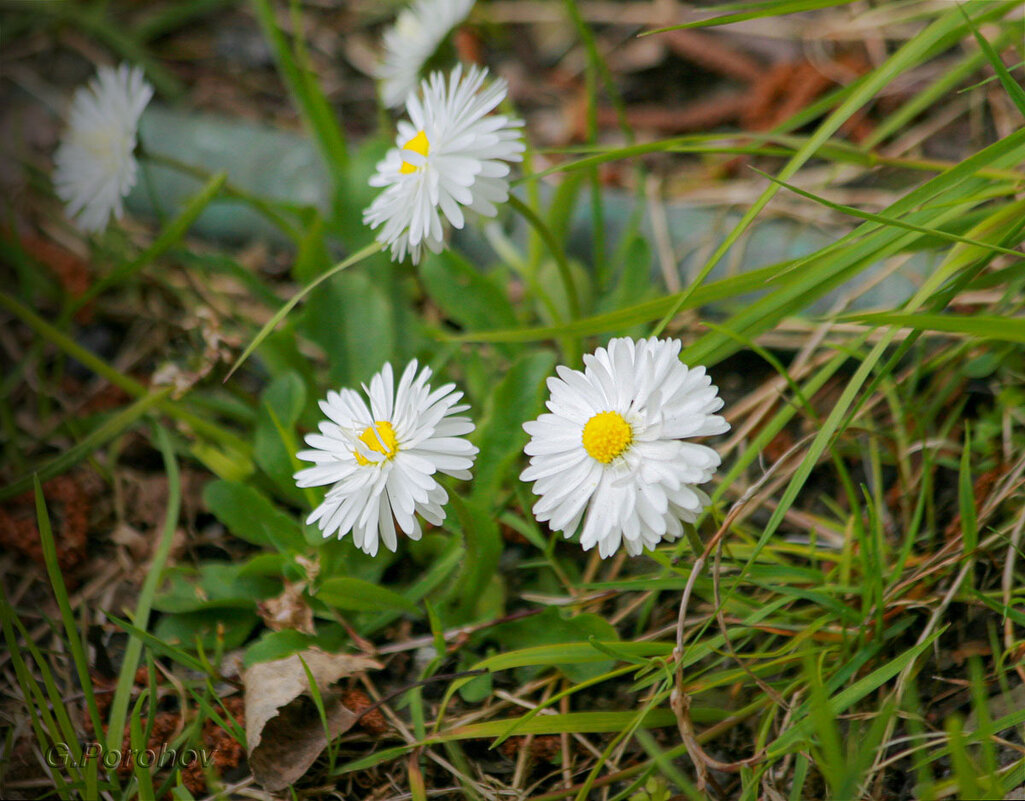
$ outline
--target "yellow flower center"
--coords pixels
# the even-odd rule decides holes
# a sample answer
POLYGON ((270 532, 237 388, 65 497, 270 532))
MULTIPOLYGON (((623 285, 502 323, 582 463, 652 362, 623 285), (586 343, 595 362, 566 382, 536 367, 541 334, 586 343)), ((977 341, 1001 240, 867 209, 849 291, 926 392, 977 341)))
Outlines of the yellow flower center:
MULTIPOLYGON (((384 455, 386 459, 392 459, 398 451, 398 442, 392 425, 386 421, 376 421, 374 425, 366 428, 359 438, 370 450, 384 455)), ((354 451, 355 458, 359 464, 365 466, 375 464, 358 452, 354 451)))
POLYGON ((606 465, 620 455, 629 447, 633 440, 632 428, 618 412, 607 411, 596 414, 587 421, 582 431, 582 443, 589 456, 606 465))
MULTIPOLYGON (((411 150, 427 158, 429 151, 429 142, 423 130, 420 130, 414 137, 410 139, 403 145, 402 150, 411 150)), ((406 174, 410 174, 421 168, 403 160, 399 173, 406 174)))

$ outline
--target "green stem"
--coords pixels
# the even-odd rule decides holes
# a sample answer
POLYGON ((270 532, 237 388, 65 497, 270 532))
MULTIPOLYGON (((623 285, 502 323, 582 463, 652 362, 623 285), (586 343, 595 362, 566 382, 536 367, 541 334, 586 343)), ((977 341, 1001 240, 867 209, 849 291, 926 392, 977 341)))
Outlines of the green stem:
POLYGON ((693 525, 684 523, 683 528, 686 536, 694 552, 695 559, 701 558, 705 550, 705 546, 693 525))
MULTIPOLYGON (((226 196, 248 204, 282 230, 289 238, 298 243, 302 237, 297 229, 282 215, 275 210, 272 205, 259 196, 250 193, 226 181, 221 188, 222 193, 226 196)), ((139 156, 153 164, 170 168, 189 176, 205 182, 210 181, 214 174, 204 168, 184 162, 170 156, 150 152, 140 147, 139 156)))
POLYGON ((112 271, 95 282, 71 304, 61 321, 66 321, 72 314, 107 289, 141 270, 162 255, 180 240, 206 207, 222 190, 227 175, 222 171, 213 175, 200 191, 193 196, 185 207, 161 232, 151 245, 132 261, 112 271))
POLYGON ((580 315, 580 303, 567 258, 562 247, 543 220, 537 215, 535 211, 514 195, 510 193, 508 202, 510 206, 522 216, 537 232, 548 247, 555 260, 569 303, 571 319, 577 319, 580 315))

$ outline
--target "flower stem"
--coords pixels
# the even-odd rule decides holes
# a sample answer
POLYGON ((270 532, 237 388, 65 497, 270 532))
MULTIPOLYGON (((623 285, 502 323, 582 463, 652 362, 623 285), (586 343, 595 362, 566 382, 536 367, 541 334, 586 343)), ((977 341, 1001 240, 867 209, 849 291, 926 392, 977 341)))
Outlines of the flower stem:
POLYGON ((580 306, 579 299, 566 256, 562 247, 548 227, 535 211, 513 194, 510 193, 508 201, 511 207, 521 215, 535 230, 546 244, 555 260, 567 297, 571 319, 577 319, 580 315, 580 306))
POLYGON ((685 523, 683 525, 685 534, 694 552, 695 559, 701 558, 705 550, 705 546, 693 525, 685 523))
MULTIPOLYGON (((301 235, 294 226, 269 203, 263 199, 237 187, 226 181, 220 190, 224 195, 249 205, 275 225, 287 236, 297 243, 301 240, 301 235)), ((202 181, 209 181, 213 174, 204 168, 184 162, 173 157, 162 154, 153 153, 140 147, 140 156, 152 164, 169 168, 202 181)))

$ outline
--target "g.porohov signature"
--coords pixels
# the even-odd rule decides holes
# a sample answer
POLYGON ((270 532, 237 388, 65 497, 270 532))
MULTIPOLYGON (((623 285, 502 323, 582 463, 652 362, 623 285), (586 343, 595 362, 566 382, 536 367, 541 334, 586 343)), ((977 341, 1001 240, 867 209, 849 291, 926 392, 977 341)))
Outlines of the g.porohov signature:
POLYGON ((176 749, 163 744, 159 749, 111 749, 98 742, 91 742, 83 745, 80 750, 80 754, 76 755, 79 749, 74 749, 66 743, 57 743, 49 747, 45 754, 46 763, 53 768, 64 767, 83 768, 93 759, 108 769, 113 769, 123 765, 128 765, 149 768, 185 767, 197 761, 206 769, 213 757, 213 750, 188 748, 176 749))

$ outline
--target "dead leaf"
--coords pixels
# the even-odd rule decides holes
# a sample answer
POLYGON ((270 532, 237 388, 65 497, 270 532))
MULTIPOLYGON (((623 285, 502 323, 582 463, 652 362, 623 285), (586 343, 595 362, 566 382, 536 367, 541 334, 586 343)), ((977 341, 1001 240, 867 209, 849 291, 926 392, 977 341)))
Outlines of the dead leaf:
POLYGON ((306 581, 292 582, 285 580, 283 593, 277 597, 268 599, 258 604, 257 611, 268 627, 275 631, 291 629, 310 634, 314 633, 312 610, 303 597, 306 581))
POLYGON ((381 665, 366 656, 347 654, 332 654, 313 648, 283 659, 254 665, 244 672, 246 733, 249 764, 255 778, 267 790, 273 792, 283 789, 303 776, 326 746, 329 738, 333 739, 351 727, 357 720, 357 715, 342 704, 340 692, 330 686, 342 678, 367 669, 381 669, 381 665), (323 700, 328 729, 327 734, 312 698, 303 660, 309 669, 323 700))

